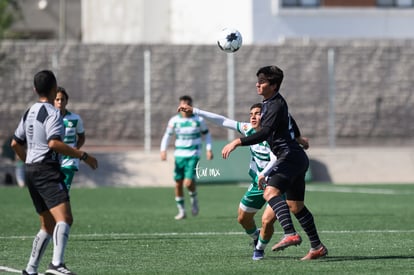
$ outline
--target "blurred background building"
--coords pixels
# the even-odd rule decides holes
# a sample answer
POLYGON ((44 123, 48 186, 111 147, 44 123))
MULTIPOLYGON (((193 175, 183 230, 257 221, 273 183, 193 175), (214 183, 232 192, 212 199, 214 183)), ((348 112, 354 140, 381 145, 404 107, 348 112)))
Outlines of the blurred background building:
POLYGON ((215 40, 217 31, 224 27, 232 26, 240 30, 243 34, 245 44, 267 44, 277 43, 290 38, 310 39, 369 38, 414 38, 414 0, 226 0, 211 0, 207 1, 195 0, 67 0, 1 0, 8 2, 15 2, 21 9, 21 17, 14 22, 7 35, 11 37, 39 39, 60 39, 75 40, 87 43, 129 44, 133 43, 170 44, 212 44, 215 40))

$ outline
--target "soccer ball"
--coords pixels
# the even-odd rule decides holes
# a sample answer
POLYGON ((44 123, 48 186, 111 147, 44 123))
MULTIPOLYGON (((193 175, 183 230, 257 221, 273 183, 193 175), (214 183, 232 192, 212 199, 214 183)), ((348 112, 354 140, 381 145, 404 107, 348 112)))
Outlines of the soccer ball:
POLYGON ((232 28, 224 28, 219 34, 219 36, 217 42, 219 48, 223 51, 227 53, 231 53, 235 52, 241 48, 242 44, 242 37, 241 33, 237 30, 232 28))

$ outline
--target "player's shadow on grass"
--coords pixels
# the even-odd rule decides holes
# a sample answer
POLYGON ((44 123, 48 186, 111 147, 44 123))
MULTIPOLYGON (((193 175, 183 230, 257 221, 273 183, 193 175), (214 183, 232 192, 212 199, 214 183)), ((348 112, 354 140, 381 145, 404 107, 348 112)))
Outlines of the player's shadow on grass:
POLYGON ((328 256, 324 258, 320 259, 320 260, 332 262, 351 261, 355 261, 376 260, 382 260, 409 259, 414 259, 414 255, 389 255, 387 256, 328 256))
POLYGON ((119 184, 121 179, 129 177, 129 172, 123 164, 128 160, 125 154, 119 153, 95 153, 93 154, 98 160, 98 169, 94 170, 90 169, 87 165, 82 163, 80 167, 80 171, 76 175, 74 179, 74 186, 111 186, 119 184))

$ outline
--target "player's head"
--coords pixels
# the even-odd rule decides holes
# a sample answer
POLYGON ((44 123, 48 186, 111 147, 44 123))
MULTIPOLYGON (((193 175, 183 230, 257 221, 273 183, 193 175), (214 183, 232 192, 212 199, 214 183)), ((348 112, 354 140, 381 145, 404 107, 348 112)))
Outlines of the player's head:
POLYGON ((191 97, 187 95, 184 95, 179 98, 180 103, 184 103, 188 105, 192 106, 192 99, 191 97))
POLYGON ((54 102, 55 107, 63 111, 66 109, 66 106, 68 102, 69 97, 67 92, 66 91, 64 87, 58 86, 56 96, 54 102))
POLYGON ((249 116, 251 125, 254 129, 258 129, 260 126, 261 117, 262 103, 254 103, 250 108, 249 116))
POLYGON ((34 88, 37 94, 41 97, 54 98, 56 91, 57 85, 57 81, 55 76, 52 71, 48 70, 44 70, 35 74, 34 79, 34 88))
MULTIPOLYGON (((187 95, 184 95, 180 97, 179 100, 180 105, 186 104, 190 106, 192 106, 192 99, 191 97, 187 95)), ((180 112, 182 116, 186 117, 190 117, 192 114, 192 112, 184 112, 182 111, 180 112)))
POLYGON ((261 68, 257 71, 256 75, 258 79, 257 80, 256 86, 258 94, 264 96, 266 99, 269 94, 270 92, 270 96, 274 94, 275 92, 279 91, 284 75, 282 70, 276 66, 266 66, 261 68))

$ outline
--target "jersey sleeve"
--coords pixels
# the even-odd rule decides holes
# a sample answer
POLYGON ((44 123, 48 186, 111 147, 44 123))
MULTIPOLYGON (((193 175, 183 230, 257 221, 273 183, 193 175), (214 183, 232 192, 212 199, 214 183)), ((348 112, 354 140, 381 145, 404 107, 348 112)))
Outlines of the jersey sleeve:
POLYGON ((193 108, 193 113, 200 116, 213 123, 219 126, 228 128, 233 130, 237 130, 237 122, 224 116, 220 115, 210 112, 202 110, 197 108, 193 108))
POLYGON ((162 138, 160 147, 160 151, 166 151, 169 144, 170 139, 171 137, 174 133, 174 117, 170 119, 167 125, 167 127, 162 138))
POLYGON ((245 136, 248 136, 247 131, 250 131, 252 128, 251 124, 246 122, 237 122, 237 131, 241 134, 245 136))
POLYGON ((298 126, 296 122, 293 117, 289 113, 290 123, 290 131, 294 132, 290 134, 293 134, 293 139, 301 136, 301 134, 298 126))
POLYGON ((18 126, 15 131, 14 136, 15 137, 13 137, 16 142, 22 145, 26 143, 26 139, 24 123, 24 119, 22 117, 18 125, 18 126))
POLYGON ((48 117, 45 122, 46 137, 47 141, 54 140, 52 139, 62 140, 62 136, 64 135, 64 126, 63 119, 58 110, 54 111, 56 112, 51 113, 48 117))
POLYGON ((259 173, 259 176, 262 175, 266 177, 269 176, 269 175, 277 160, 277 158, 270 150, 269 154, 270 160, 266 165, 264 169, 259 173))
POLYGON ((206 150, 211 150, 212 148, 212 141, 211 134, 210 134, 207 126, 204 120, 200 117, 200 124, 201 132, 204 136, 205 135, 206 150))

